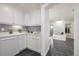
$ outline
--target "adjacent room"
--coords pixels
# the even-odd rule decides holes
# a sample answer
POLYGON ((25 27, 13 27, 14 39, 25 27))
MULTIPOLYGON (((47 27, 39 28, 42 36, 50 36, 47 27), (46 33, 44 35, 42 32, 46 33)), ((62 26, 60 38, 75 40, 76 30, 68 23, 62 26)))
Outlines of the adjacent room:
POLYGON ((74 54, 74 11, 73 4, 54 4, 54 7, 51 3, 50 7, 51 6, 49 9, 49 13, 50 27, 50 31, 51 43, 51 47, 47 55, 58 56, 73 56, 74 54))

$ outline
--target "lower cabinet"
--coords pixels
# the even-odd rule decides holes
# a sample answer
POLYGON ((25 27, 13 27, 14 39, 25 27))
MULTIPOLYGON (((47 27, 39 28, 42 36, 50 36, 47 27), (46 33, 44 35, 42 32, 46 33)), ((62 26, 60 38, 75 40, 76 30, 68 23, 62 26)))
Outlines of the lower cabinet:
POLYGON ((17 54, 22 50, 26 48, 26 39, 24 35, 18 35, 20 36, 16 36, 3 38, 0 39, 0 56, 12 56, 17 54))
POLYGON ((26 35, 22 35, 18 37, 19 39, 19 47, 20 51, 21 51, 27 47, 27 40, 26 42, 27 38, 26 40, 26 35))
POLYGON ((0 38, 0 56, 12 56, 18 54, 18 53, 26 48, 28 48, 35 51, 40 53, 40 38, 38 38, 34 36, 26 36, 25 34, 23 35, 12 36, 10 37, 11 36, 7 37, 0 38))
POLYGON ((16 54, 19 53, 19 45, 18 40, 20 40, 16 38, 18 37, 10 37, 8 38, 2 38, 0 41, 0 50, 1 48, 0 52, 0 56, 11 56, 16 54))
POLYGON ((28 36, 27 44, 27 48, 28 48, 35 51, 40 53, 40 38, 37 38, 33 36, 28 36))

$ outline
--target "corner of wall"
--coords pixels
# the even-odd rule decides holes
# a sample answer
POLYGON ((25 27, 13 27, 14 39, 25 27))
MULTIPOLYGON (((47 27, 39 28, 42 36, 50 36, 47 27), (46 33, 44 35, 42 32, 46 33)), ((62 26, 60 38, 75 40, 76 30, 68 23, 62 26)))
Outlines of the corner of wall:
POLYGON ((50 48, 49 46, 47 50, 46 51, 46 52, 43 53, 42 51, 41 56, 46 56, 50 48))

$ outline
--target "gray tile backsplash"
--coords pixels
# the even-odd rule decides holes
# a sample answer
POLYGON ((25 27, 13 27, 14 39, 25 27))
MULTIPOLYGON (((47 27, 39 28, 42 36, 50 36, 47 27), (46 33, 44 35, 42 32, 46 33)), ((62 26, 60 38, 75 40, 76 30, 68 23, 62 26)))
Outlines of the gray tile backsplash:
MULTIPOLYGON (((41 32, 41 26, 22 26, 23 30, 22 28, 22 31, 30 31, 35 32, 33 31, 40 32, 41 32)), ((1 32, 9 32, 12 27, 12 25, 2 24, 0 24, 0 33, 1 32), (4 31, 1 30, 3 27, 4 29, 4 31)))
POLYGON ((30 31, 35 32, 33 31, 40 32, 41 32, 41 26, 26 26, 26 31, 30 31))
POLYGON ((5 32, 9 31, 9 30, 11 27, 11 25, 1 24, 0 24, 0 32, 5 32), (3 27, 4 29, 4 31, 1 30, 3 27))

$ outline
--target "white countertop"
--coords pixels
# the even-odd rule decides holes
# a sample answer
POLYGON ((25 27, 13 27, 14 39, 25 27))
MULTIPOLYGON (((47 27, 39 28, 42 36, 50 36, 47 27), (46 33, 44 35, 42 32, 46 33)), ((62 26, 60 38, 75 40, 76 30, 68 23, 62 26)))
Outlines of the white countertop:
POLYGON ((36 34, 24 32, 21 33, 15 32, 13 34, 9 34, 9 32, 1 32, 0 34, 0 38, 2 38, 12 36, 23 35, 31 36, 35 36, 40 37, 40 34, 36 34))
POLYGON ((13 36, 20 35, 27 34, 23 32, 24 33, 18 33, 16 32, 12 34, 9 34, 9 32, 3 32, 1 33, 0 34, 0 38, 3 37, 13 36))

